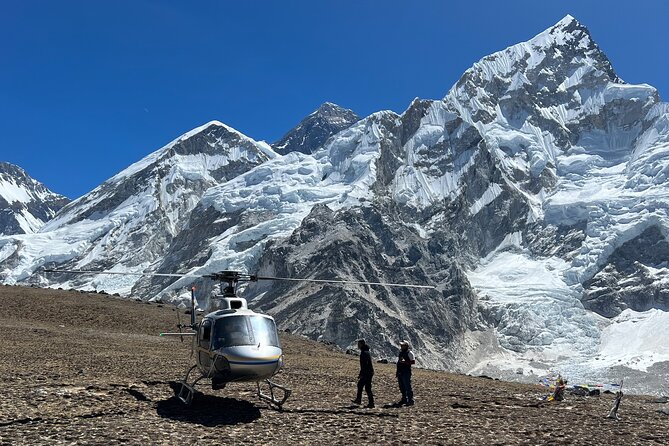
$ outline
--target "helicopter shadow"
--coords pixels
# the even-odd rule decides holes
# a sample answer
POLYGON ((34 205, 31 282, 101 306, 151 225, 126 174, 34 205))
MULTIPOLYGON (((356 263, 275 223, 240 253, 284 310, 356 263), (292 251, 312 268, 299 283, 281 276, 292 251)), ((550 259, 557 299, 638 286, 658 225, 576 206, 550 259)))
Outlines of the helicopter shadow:
MULTIPOLYGON (((260 418, 261 412, 252 402, 225 397, 221 397, 195 392, 191 406, 184 405, 175 395, 168 399, 158 402, 156 409, 159 416, 173 420, 196 424, 208 427, 214 427, 224 425, 232 425, 250 423, 260 418)), ((179 383, 169 382, 173 390, 178 389, 179 383)))

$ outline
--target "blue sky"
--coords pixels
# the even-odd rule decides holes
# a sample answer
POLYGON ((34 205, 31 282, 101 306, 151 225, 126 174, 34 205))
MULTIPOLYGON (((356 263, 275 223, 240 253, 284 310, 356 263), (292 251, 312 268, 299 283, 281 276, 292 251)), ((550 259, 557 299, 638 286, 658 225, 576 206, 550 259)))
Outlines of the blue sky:
POLYGON ((585 25, 610 59, 619 76, 629 83, 647 83, 656 87, 665 101, 669 94, 667 35, 669 1, 488 1, 466 2, 436 1, 256 1, 250 2, 145 0, 83 1, 3 1, 0 23, 0 160, 16 164, 54 191, 76 199, 116 173, 194 127, 216 118, 254 138, 274 142, 324 101, 334 102, 363 116, 386 108, 401 113, 415 97, 441 99, 466 69, 483 56, 529 39, 570 13, 585 25))

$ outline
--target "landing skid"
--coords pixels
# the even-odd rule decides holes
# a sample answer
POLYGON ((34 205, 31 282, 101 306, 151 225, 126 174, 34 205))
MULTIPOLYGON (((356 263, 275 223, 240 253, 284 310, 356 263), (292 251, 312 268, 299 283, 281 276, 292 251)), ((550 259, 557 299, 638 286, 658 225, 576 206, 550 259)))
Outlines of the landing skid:
POLYGON ((259 380, 257 383, 257 394, 258 398, 270 404, 270 406, 275 407, 281 410, 283 405, 292 393, 292 390, 286 387, 276 384, 268 379, 264 381, 268 386, 269 390, 269 395, 263 393, 261 389, 261 384, 259 380), (284 394, 280 397, 275 396, 275 389, 276 389, 284 394))
MULTIPOLYGON (((269 390, 269 394, 263 393, 260 380, 257 383, 257 394, 258 398, 270 404, 271 406, 281 410, 283 405, 291 395, 292 390, 286 387, 275 383, 268 379, 263 381, 266 383, 269 390)), ((195 391, 195 386, 204 376, 200 376, 191 383, 188 382, 190 374, 197 366, 195 365, 188 369, 184 377, 180 382, 181 386, 177 395, 178 399, 187 406, 191 405, 195 391)))
POLYGON ((191 405, 195 391, 195 386, 199 380, 203 379, 203 375, 193 381, 192 384, 188 384, 188 379, 190 374, 192 370, 196 368, 196 365, 193 365, 186 373, 184 379, 180 382, 181 386, 179 392, 177 396, 179 400, 186 405, 189 406, 191 405))

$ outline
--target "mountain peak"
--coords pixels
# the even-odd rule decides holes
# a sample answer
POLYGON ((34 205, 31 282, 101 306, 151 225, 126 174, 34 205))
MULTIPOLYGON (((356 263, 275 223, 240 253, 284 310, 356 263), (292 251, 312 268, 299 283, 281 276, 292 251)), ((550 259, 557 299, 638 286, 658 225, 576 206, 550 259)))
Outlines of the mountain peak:
POLYGON ((567 15, 554 25, 532 38, 528 43, 539 46, 552 46, 575 45, 580 48, 586 49, 594 43, 587 28, 571 15, 567 15))
POLYGON ((528 94, 536 96, 541 88, 554 92, 574 85, 574 82, 585 82, 591 89, 596 85, 603 86, 609 83, 624 83, 617 75, 607 57, 593 40, 587 28, 569 14, 554 25, 530 39, 484 57, 469 68, 451 89, 447 97, 468 109, 472 97, 477 96, 479 100, 471 111, 475 114, 484 107, 486 112, 475 118, 489 122, 493 119, 495 103, 510 92, 529 89, 528 94))
POLYGON ((0 162, 0 234, 13 234, 32 233, 37 231, 61 209, 69 200, 65 197, 49 190, 41 183, 29 176, 23 168, 7 162, 0 162))
POLYGON ((212 128, 221 128, 227 131, 227 132, 235 134, 245 138, 250 139, 248 137, 235 129, 217 120, 212 120, 185 133, 175 139, 164 147, 166 148, 170 148, 177 144, 204 132, 212 128))
POLYGON ((316 110, 303 119, 297 126, 284 135, 282 139, 272 144, 272 148, 278 153, 283 154, 296 151, 303 153, 309 154, 319 147, 331 136, 349 127, 361 119, 358 115, 350 109, 346 109, 336 104, 329 102, 325 102, 319 106, 316 110))
POLYGON ((324 116, 332 116, 353 115, 357 116, 352 110, 344 108, 334 103, 330 102, 324 102, 313 112, 309 116, 315 115, 324 116))
POLYGON ((568 14, 553 26, 555 27, 567 27, 571 25, 573 23, 579 24, 579 23, 574 17, 569 14, 568 14))
POLYGON ((335 108, 336 109, 343 109, 343 108, 336 104, 328 101, 326 101, 319 107, 317 111, 335 108))
POLYGON ((0 173, 5 173, 24 177, 27 176, 26 171, 20 167, 14 164, 8 162, 0 161, 0 173))

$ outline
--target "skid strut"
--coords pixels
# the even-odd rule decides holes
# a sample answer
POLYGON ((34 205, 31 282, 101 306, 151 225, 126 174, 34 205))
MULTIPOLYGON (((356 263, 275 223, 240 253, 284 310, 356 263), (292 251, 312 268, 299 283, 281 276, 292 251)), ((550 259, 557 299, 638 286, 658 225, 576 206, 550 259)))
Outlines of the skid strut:
POLYGON ((262 392, 260 380, 257 383, 257 394, 258 398, 269 403, 270 405, 275 406, 280 410, 284 404, 291 394, 292 390, 288 388, 275 383, 268 379, 264 382, 268 385, 269 391, 269 395, 262 392), (283 393, 280 398, 275 395, 275 389, 283 393))

